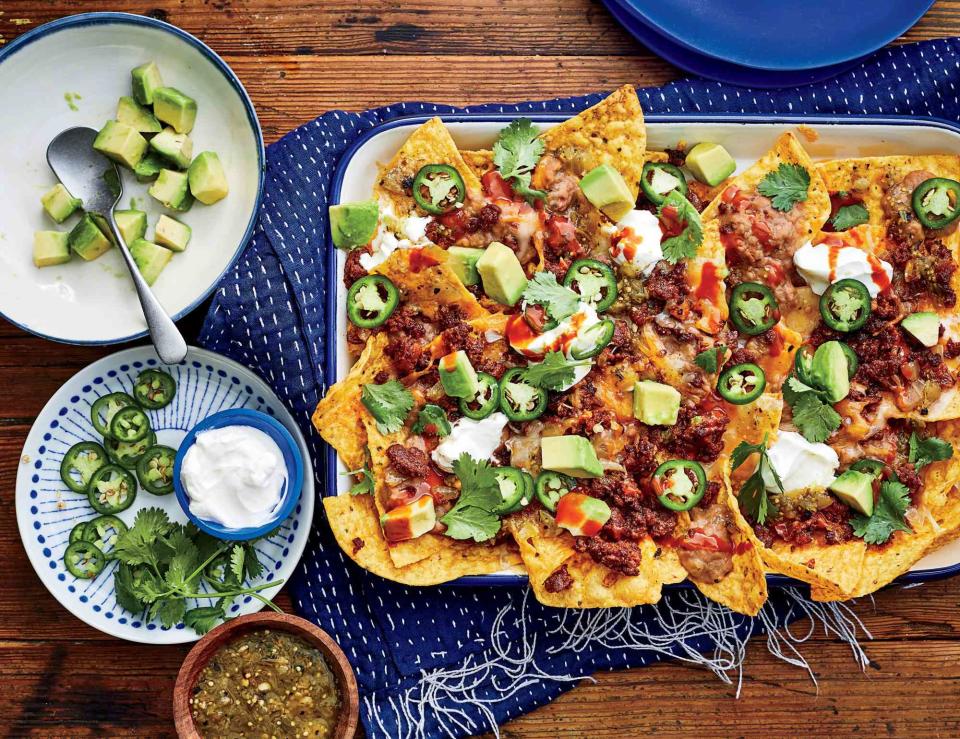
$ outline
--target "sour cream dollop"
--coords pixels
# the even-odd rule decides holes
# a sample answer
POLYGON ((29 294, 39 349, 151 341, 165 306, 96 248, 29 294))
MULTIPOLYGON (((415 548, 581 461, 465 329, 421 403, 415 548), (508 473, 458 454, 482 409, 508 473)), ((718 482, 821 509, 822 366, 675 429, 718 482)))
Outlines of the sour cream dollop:
MULTIPOLYGON (((834 480, 836 470, 839 466, 839 458, 836 452, 826 444, 808 442, 800 433, 789 431, 781 431, 773 445, 768 450, 769 461, 781 479, 785 492, 813 487, 825 488, 834 480)), ((766 488, 772 492, 780 492, 771 473, 765 467, 763 477, 766 488)))
POLYGON ((498 411, 480 420, 475 420, 465 417, 461 418, 452 425, 450 434, 446 436, 431 454, 433 461, 441 468, 449 472, 453 472, 453 463, 464 453, 477 460, 489 460, 502 442, 502 432, 508 422, 506 415, 498 411))
MULTIPOLYGON (((514 316, 507 325, 507 337, 513 349, 531 359, 539 359, 551 351, 562 352, 568 359, 572 359, 571 351, 577 340, 583 337, 590 328, 602 321, 592 304, 580 302, 576 312, 562 321, 556 327, 537 335, 528 326, 522 315, 514 316)), ((558 390, 565 391, 571 388, 586 377, 593 365, 593 361, 584 360, 585 364, 574 366, 574 379, 558 390)))
POLYGON ((865 285, 871 297, 875 298, 883 288, 889 285, 893 274, 893 269, 890 264, 854 246, 839 247, 824 243, 815 245, 808 242, 795 252, 793 260, 797 270, 815 294, 820 295, 824 293, 829 285, 843 279, 855 279, 865 285))
POLYGON ((631 210, 617 224, 618 231, 610 250, 613 260, 621 265, 629 262, 641 271, 645 276, 649 276, 657 262, 663 258, 663 253, 661 248, 662 232, 658 218, 652 212, 645 210, 631 210))
POLYGON ((181 480, 190 502, 190 511, 199 518, 212 521, 230 528, 256 527, 268 523, 280 501, 287 474, 281 450, 269 435, 251 426, 237 425, 203 431, 197 435, 195 441, 185 454, 181 467, 181 480))

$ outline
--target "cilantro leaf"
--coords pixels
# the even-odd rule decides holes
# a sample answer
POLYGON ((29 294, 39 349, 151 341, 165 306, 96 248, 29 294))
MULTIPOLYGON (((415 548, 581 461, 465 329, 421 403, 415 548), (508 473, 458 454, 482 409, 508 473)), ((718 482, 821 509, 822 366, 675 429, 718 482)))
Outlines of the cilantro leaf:
POLYGON ((138 598, 138 587, 135 578, 135 568, 122 562, 114 573, 115 596, 118 604, 124 609, 133 613, 138 613, 144 610, 147 605, 138 598))
POLYGON ((157 567, 164 552, 154 545, 170 528, 170 523, 166 513, 158 508, 145 508, 138 512, 133 526, 118 536, 112 554, 121 562, 131 565, 148 564, 157 567))
POLYGON ((402 427, 414 404, 414 399, 411 393, 397 380, 391 380, 383 384, 367 384, 362 387, 361 401, 374 418, 378 429, 383 434, 394 433, 402 427))
POLYGON ((844 231, 869 221, 869 214, 867 208, 860 204, 851 204, 840 208, 829 221, 836 231, 844 231))
POLYGON ((434 434, 438 436, 448 436, 451 432, 451 426, 445 411, 439 406, 432 404, 426 404, 419 412, 417 419, 411 430, 415 434, 421 434, 425 432, 428 426, 432 426, 434 434))
POLYGON ((908 461, 914 465, 917 471, 932 462, 950 459, 953 455, 953 448, 951 444, 937 437, 920 438, 914 431, 909 438, 909 454, 908 461))
POLYGON ((499 518, 491 512, 472 506, 454 507, 441 520, 447 527, 445 535, 458 540, 472 539, 478 542, 486 541, 494 537, 499 532, 501 525, 499 518))
POLYGON ((230 554, 230 570, 236 578, 237 582, 242 582, 244 578, 244 570, 245 550, 242 545, 234 545, 230 554))
POLYGON ((815 392, 804 392, 799 394, 792 406, 793 412, 793 422, 806 440, 815 443, 825 441, 835 431, 840 428, 842 421, 841 416, 815 392))
POLYGON ((447 527, 445 534, 455 539, 472 539, 478 542, 486 541, 496 535, 501 525, 498 516, 491 511, 502 502, 498 481, 493 469, 486 460, 475 460, 464 452, 453 464, 454 471, 461 483, 461 492, 455 506, 440 519, 447 527))
POLYGON ((542 271, 534 274, 533 278, 529 280, 527 286, 522 295, 522 299, 528 303, 542 305, 547 311, 551 318, 559 322, 574 314, 579 306, 580 296, 576 291, 559 284, 554 273, 547 271, 542 271))
POLYGON ((179 597, 162 598, 154 602, 151 606, 149 612, 150 619, 159 619, 164 627, 171 628, 183 619, 186 609, 185 600, 179 597))
POLYGON ((712 374, 717 373, 722 366, 726 348, 724 345, 716 345, 697 354, 694 359, 694 363, 706 372, 712 374))
POLYGON ((731 471, 737 469, 743 464, 754 454, 761 455, 754 473, 742 485, 738 494, 738 503, 744 512, 762 526, 769 517, 777 515, 778 510, 769 498, 763 473, 767 469, 779 489, 783 493, 783 485, 778 473, 769 461, 767 454, 767 436, 765 435, 761 443, 753 444, 743 440, 734 450, 731 456, 731 471))
POLYGON ((589 365, 590 360, 576 360, 568 359, 562 352, 549 351, 541 362, 528 364, 522 375, 522 380, 531 385, 550 390, 558 390, 570 384, 575 379, 575 367, 589 365))
POLYGON ((501 131, 493 147, 493 160, 502 177, 511 182, 514 192, 529 200, 546 198, 546 193, 530 188, 531 175, 544 151, 545 143, 538 137, 539 131, 528 118, 521 118, 513 121, 501 131))
POLYGON ((264 572, 265 568, 259 559, 255 547, 249 542, 244 545, 245 552, 244 561, 244 573, 246 579, 254 579, 258 577, 264 572))
POLYGON ((370 468, 366 465, 360 469, 354 470, 341 474, 353 476, 354 475, 362 475, 361 480, 355 483, 348 491, 350 495, 359 495, 373 492, 374 488, 374 480, 370 468))
POLYGON ((790 163, 781 163, 777 169, 768 173, 760 182, 757 189, 760 194, 770 198, 774 208, 783 212, 789 212, 796 204, 807 200, 808 190, 810 183, 810 175, 802 165, 790 163))
POLYGON ((905 521, 904 514, 910 503, 909 489, 901 483, 894 481, 887 481, 881 484, 880 494, 871 516, 856 515, 850 520, 854 535, 860 537, 868 544, 882 544, 888 541, 895 531, 911 531, 905 521))
POLYGON ((194 572, 200 563, 197 559, 197 548, 191 544, 190 547, 177 552, 170 561, 165 578, 166 582, 170 588, 175 590, 184 589, 188 586, 188 579, 194 572))
POLYGON ((183 616, 183 620, 186 625, 201 635, 205 634, 220 623, 225 617, 225 613, 222 607, 218 606, 204 606, 191 609, 186 611, 183 616))
POLYGON ((680 191, 673 190, 660 205, 657 216, 662 220, 675 221, 685 225, 683 231, 678 235, 665 239, 661 244, 664 259, 673 265, 681 260, 695 257, 703 238, 702 226, 699 213, 680 191))

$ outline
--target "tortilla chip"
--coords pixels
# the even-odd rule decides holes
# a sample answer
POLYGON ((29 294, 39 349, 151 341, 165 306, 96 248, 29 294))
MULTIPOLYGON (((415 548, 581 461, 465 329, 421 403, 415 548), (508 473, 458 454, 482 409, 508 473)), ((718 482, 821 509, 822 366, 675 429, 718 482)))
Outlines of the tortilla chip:
POLYGON ((434 319, 440 305, 458 305, 466 319, 483 317, 488 313, 466 288, 446 262, 448 258, 446 251, 434 246, 429 246, 419 250, 399 249, 391 254, 389 258, 375 268, 373 272, 387 276, 401 291, 404 301, 414 304, 429 318, 434 319))
POLYGON ((726 287, 724 281, 728 273, 725 258, 725 251, 719 236, 719 225, 715 221, 704 224, 704 236, 695 258, 687 260, 687 282, 690 287, 691 305, 701 316, 693 323, 698 329, 712 335, 717 333, 723 328, 729 314, 726 298, 726 287))
POLYGON ((323 497, 327 519, 338 543, 346 555, 364 569, 387 579, 407 585, 426 586, 450 581, 463 576, 487 574, 504 571, 522 572, 519 556, 511 544, 480 545, 451 540, 449 545, 437 551, 431 559, 399 568, 394 564, 387 544, 382 535, 377 510, 370 495, 323 497))
MULTIPOLYGON (((802 165, 810 175, 810 183, 806 200, 801 206, 804 216, 799 225, 812 237, 820 229, 830 215, 831 207, 828 190, 816 167, 793 133, 788 132, 781 135, 770 150, 754 164, 746 170, 732 179, 729 184, 744 190, 754 191, 765 176, 774 171, 783 163, 792 163, 802 165)), ((717 218, 721 197, 719 194, 700 215, 704 223, 717 218)))
POLYGON ((635 200, 638 195, 646 148, 646 131, 641 107, 633 85, 625 85, 594 106, 546 131, 542 136, 546 146, 545 153, 553 155, 565 163, 569 171, 580 175, 604 163, 614 166, 624 178, 635 200))
POLYGON ((446 164, 454 167, 463 178, 469 196, 480 196, 481 185, 478 177, 463 159, 452 137, 440 118, 434 117, 414 131, 389 163, 381 168, 374 192, 375 197, 385 197, 393 203, 398 214, 408 213, 416 208, 416 204, 409 190, 409 183, 421 168, 428 164, 446 164))
POLYGON ((476 151, 461 151, 460 153, 468 168, 471 170, 478 180, 486 173, 495 169, 493 158, 493 152, 490 150, 478 150, 476 151))

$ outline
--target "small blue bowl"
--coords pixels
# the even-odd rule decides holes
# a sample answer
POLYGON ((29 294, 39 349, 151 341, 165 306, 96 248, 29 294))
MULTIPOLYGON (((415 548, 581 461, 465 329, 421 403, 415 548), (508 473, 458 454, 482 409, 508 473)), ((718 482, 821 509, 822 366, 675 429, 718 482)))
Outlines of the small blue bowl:
POLYGON ((267 414, 249 409, 233 409, 212 414, 189 431, 179 447, 175 460, 174 471, 174 488, 178 502, 188 517, 198 528, 220 539, 231 540, 247 540, 262 536, 272 530, 290 515, 300 496, 303 482, 304 466, 300 449, 291 435, 281 423, 267 414), (218 523, 199 518, 190 511, 190 500, 181 481, 181 466, 186 453, 193 444, 198 434, 208 430, 239 425, 250 426, 263 432, 272 438, 282 452, 287 471, 287 479, 281 494, 281 498, 270 521, 258 527, 230 528, 218 523))

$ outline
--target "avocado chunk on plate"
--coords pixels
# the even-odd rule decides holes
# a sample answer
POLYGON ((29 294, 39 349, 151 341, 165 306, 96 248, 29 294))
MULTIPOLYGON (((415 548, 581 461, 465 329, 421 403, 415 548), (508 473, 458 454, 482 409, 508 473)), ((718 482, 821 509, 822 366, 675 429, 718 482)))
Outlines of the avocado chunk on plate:
POLYGON ((187 174, 167 169, 162 169, 157 179, 148 190, 148 194, 155 198, 166 207, 174 210, 183 211, 189 210, 193 203, 193 197, 189 191, 187 174))
POLYGON ((150 149, 180 169, 187 169, 192 161, 193 143, 188 135, 177 133, 172 127, 166 127, 149 141, 150 149))
POLYGON ((192 231, 189 226, 173 218, 164 214, 160 216, 155 228, 154 240, 158 244, 176 252, 180 252, 184 251, 191 237, 192 231))
POLYGON ((866 516, 871 516, 874 508, 873 476, 860 471, 850 469, 844 472, 827 487, 836 497, 850 507, 866 516))
POLYGON ((33 252, 33 261, 35 266, 39 268, 58 265, 68 262, 71 258, 69 243, 69 233, 56 231, 39 231, 34 233, 33 252))
POLYGON ((114 216, 121 234, 126 244, 130 244, 137 239, 144 237, 147 226, 147 213, 136 209, 114 210, 114 216))
POLYGON ((634 417, 648 425, 654 425, 671 426, 677 424, 681 395, 676 389, 669 385, 650 380, 643 380, 635 383, 634 390, 634 417))
POLYGON ((696 179, 713 187, 717 185, 734 173, 736 169, 736 162, 722 145, 706 142, 701 142, 693 147, 687 154, 685 160, 685 165, 696 179))
POLYGON ((188 133, 194 128, 197 112, 197 105, 196 101, 173 87, 160 87, 153 91, 153 104, 154 114, 160 121, 173 127, 177 133, 188 133))
POLYGON ((116 121, 107 121, 93 142, 93 148, 120 164, 129 168, 133 169, 142 158, 147 148, 147 140, 135 129, 127 124, 116 121))
POLYGON ((512 306, 517 303, 527 286, 527 279, 522 266, 513 250, 501 242, 492 242, 476 262, 476 267, 482 281, 484 291, 490 298, 503 305, 512 306))
POLYGON ((627 184, 618 170, 609 164, 602 164, 586 173, 581 179, 579 185, 586 198, 612 220, 616 222, 620 220, 634 208, 635 200, 627 184))
POLYGON ((329 217, 332 238, 335 248, 350 249, 368 244, 375 235, 379 220, 379 205, 376 199, 371 200, 342 203, 329 207, 329 217))
POLYGON ((229 187, 222 164, 217 154, 211 151, 204 151, 199 154, 190 166, 188 172, 189 184, 191 192, 195 198, 205 205, 210 205, 226 197, 229 191, 229 187))
POLYGON ((476 372, 463 349, 443 356, 438 363, 438 369, 440 381, 445 393, 450 397, 463 398, 473 398, 479 390, 479 380, 476 372))
POLYGON ((162 128, 161 124, 149 110, 138 103, 133 97, 124 96, 119 99, 117 108, 116 121, 127 124, 142 134, 154 134, 160 132, 162 128))
POLYGON ((593 446, 587 438, 577 435, 542 437, 541 446, 542 468, 562 473, 572 477, 581 478, 595 478, 602 477, 604 473, 593 446))
POLYGON ((91 214, 86 213, 69 234, 68 241, 71 250, 86 261, 91 261, 97 258, 111 248, 112 242, 99 227, 91 214))
POLYGON ((903 318, 901 322, 901 327, 915 338, 927 348, 935 346, 939 342, 940 322, 938 313, 925 311, 913 313, 903 318))
POLYGON ((154 101, 154 94, 157 89, 164 86, 161 74, 155 62, 151 61, 134 68, 131 72, 133 93, 137 101, 142 105, 152 105, 154 101))
POLYGON ((453 246, 448 248, 448 264, 465 286, 471 286, 479 284, 480 276, 476 266, 485 251, 482 249, 453 246))
POLYGON ((130 246, 130 252, 138 268, 148 285, 153 285, 157 278, 173 256, 173 252, 157 244, 141 238, 133 242, 130 246))
POLYGON ((46 213, 57 223, 61 223, 73 213, 81 206, 81 202, 79 198, 74 198, 62 184, 57 183, 41 197, 41 202, 46 213))

